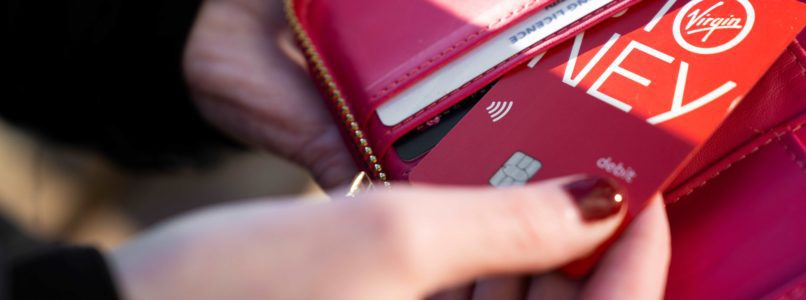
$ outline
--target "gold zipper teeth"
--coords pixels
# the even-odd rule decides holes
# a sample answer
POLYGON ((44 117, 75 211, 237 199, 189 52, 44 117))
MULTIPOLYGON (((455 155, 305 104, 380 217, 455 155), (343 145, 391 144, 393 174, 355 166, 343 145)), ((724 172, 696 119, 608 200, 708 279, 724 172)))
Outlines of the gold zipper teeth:
POLYGON ((381 181, 387 188, 390 184, 387 176, 379 162, 375 153, 369 144, 357 121, 342 94, 336 85, 331 75, 308 35, 303 28, 294 10, 294 0, 285 0, 285 9, 286 17, 299 44, 300 44, 309 64, 313 69, 315 77, 320 80, 327 91, 329 100, 333 102, 342 124, 348 127, 350 132, 353 143, 362 155, 367 168, 374 178, 381 181))

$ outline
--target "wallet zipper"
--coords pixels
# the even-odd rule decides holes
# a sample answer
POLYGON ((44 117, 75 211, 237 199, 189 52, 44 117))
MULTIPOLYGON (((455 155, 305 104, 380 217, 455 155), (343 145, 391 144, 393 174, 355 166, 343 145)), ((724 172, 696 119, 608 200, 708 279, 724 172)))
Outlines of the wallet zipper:
POLYGON ((327 92, 327 96, 335 107, 340 123, 347 128, 351 139, 354 145, 361 155, 367 169, 374 179, 381 181, 384 186, 390 186, 387 175, 384 171, 375 153, 369 144, 355 117, 347 103, 342 93, 334 82, 333 78, 315 47, 310 37, 303 28, 294 10, 294 0, 285 0, 285 11, 287 20, 312 69, 313 74, 322 86, 327 92))

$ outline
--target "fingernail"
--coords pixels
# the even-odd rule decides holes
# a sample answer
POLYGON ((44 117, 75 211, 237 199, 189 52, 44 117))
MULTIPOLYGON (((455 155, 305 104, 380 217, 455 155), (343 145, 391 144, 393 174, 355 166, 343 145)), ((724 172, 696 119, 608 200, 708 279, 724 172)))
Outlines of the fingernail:
POLYGON ((565 190, 573 197, 579 208, 583 219, 587 221, 594 221, 604 219, 618 213, 626 200, 621 190, 614 181, 599 177, 588 177, 583 179, 569 183, 564 186, 565 190))

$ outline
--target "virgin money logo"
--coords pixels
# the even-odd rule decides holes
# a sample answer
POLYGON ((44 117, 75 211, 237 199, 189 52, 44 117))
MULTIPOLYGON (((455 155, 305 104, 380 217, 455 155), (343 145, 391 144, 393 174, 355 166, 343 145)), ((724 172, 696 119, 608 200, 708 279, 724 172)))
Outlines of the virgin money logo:
POLYGON ((726 0, 722 1, 708 0, 693 0, 681 8, 674 21, 673 28, 673 35, 678 44, 685 49, 691 52, 704 55, 724 52, 734 47, 743 41, 751 31, 755 20, 755 11, 749 0, 726 0))

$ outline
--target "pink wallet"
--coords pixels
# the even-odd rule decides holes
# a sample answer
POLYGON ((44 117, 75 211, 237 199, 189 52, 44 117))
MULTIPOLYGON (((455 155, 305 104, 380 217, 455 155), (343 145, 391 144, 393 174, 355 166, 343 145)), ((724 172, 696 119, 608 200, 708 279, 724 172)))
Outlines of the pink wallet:
MULTIPOLYGON (((681 172, 665 192, 672 229, 672 258, 666 298, 732 298, 806 299, 806 187, 806 130, 802 130, 806 122, 806 52, 796 40, 681 172)), ((330 103, 335 120, 342 126, 345 143, 350 144, 357 164, 379 181, 406 180, 419 159, 402 159, 393 148, 396 141, 490 84, 511 69, 526 63, 536 55, 635 4, 639 0, 613 0, 576 19, 476 76, 469 81, 411 114, 391 122, 378 111, 399 95, 495 37, 513 24, 551 6, 552 0, 474 0, 470 1, 368 0, 285 0, 289 22, 308 60, 311 73, 326 101, 330 103)), ((806 34, 801 33, 799 40, 806 43, 806 34)))

